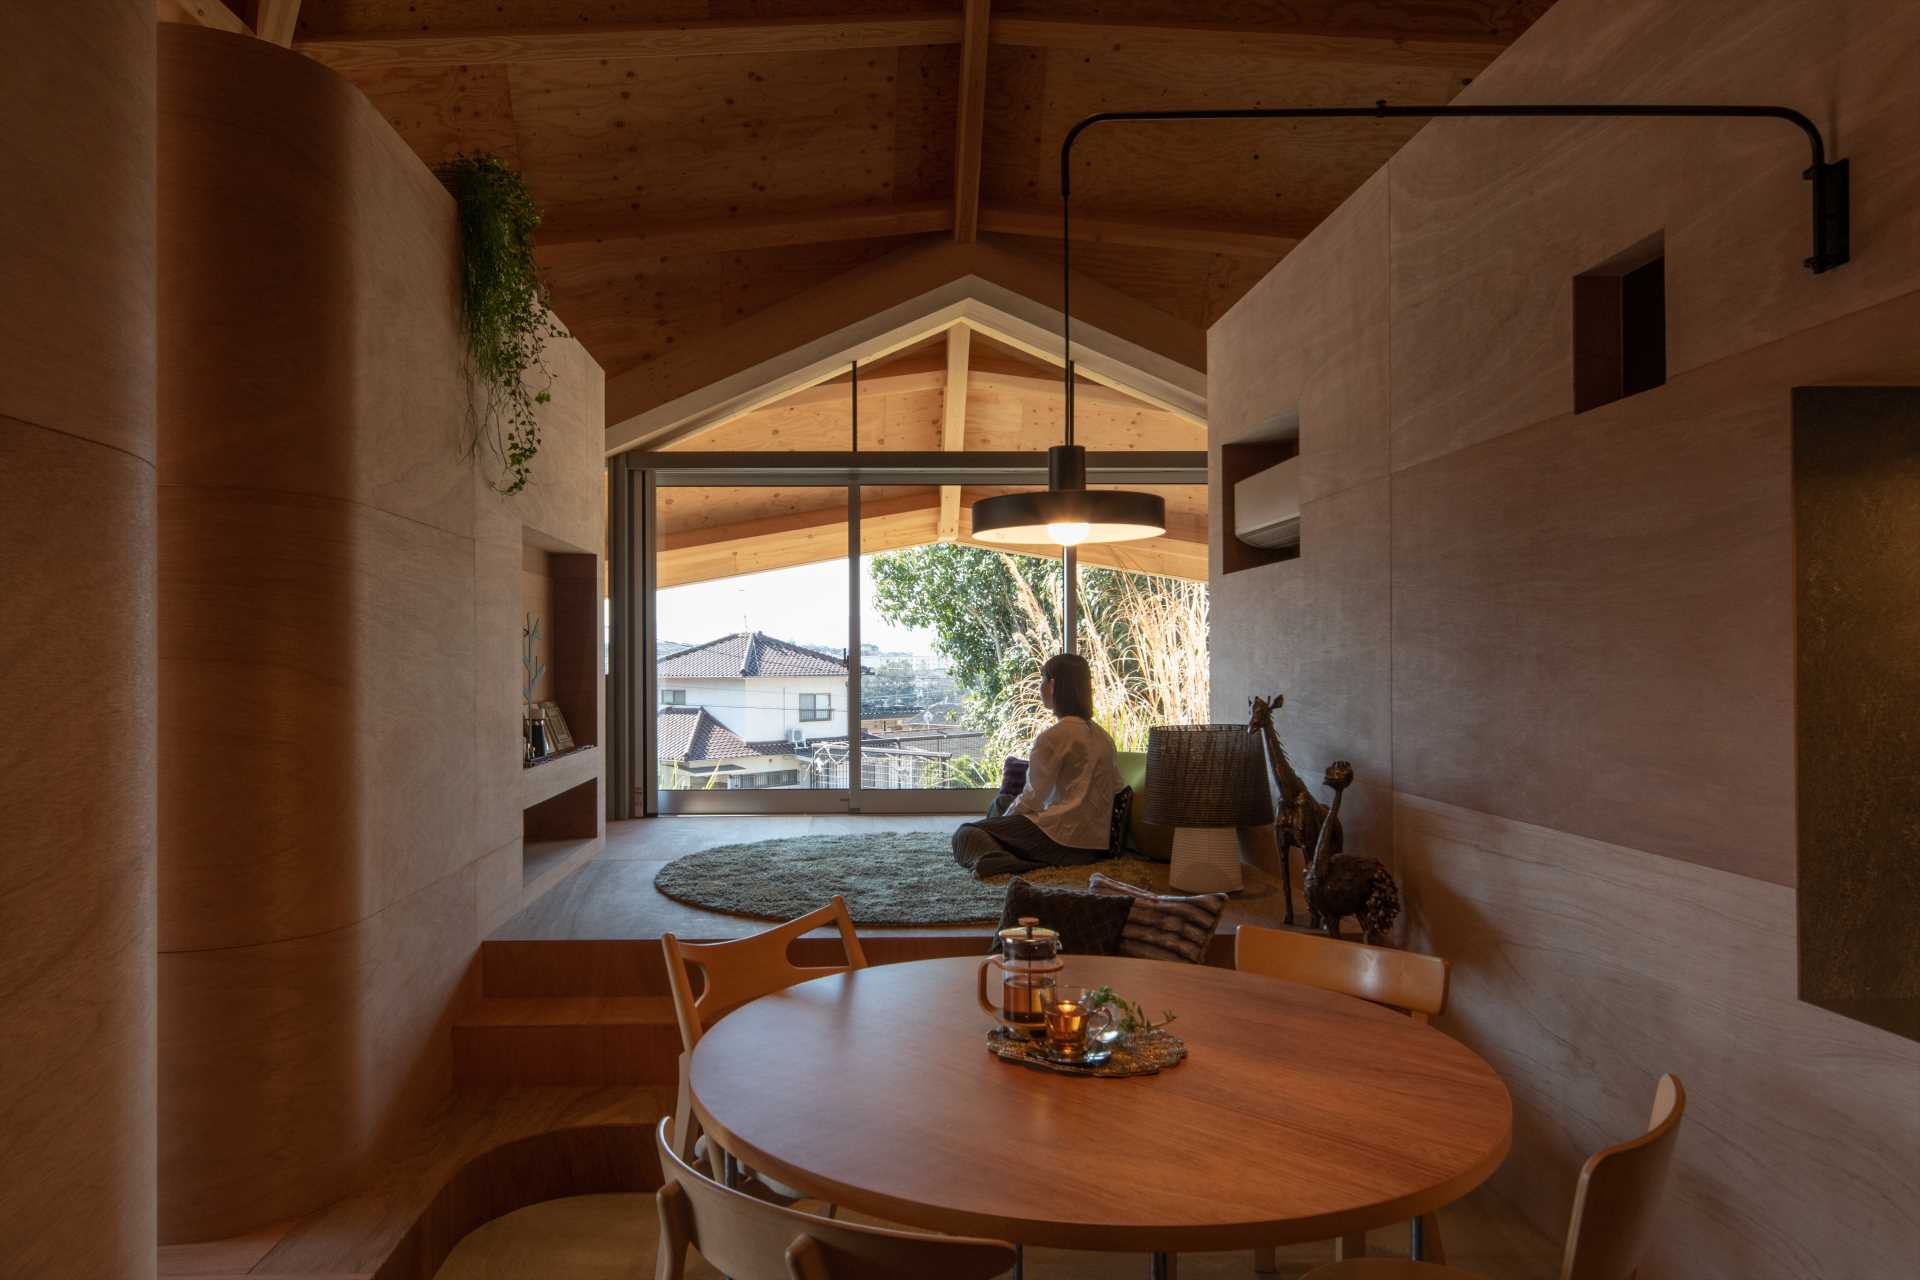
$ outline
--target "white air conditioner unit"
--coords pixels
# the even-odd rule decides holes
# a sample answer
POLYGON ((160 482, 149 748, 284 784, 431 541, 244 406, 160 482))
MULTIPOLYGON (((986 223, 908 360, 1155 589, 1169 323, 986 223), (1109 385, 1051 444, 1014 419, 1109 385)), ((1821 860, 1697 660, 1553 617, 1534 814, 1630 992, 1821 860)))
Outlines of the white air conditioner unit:
POLYGON ((1299 461, 1296 457, 1241 480, 1234 487, 1234 536, 1251 546, 1272 549, 1296 546, 1300 543, 1299 461))
POLYGON ((787 741, 793 746, 806 746, 806 740, 804 731, 797 727, 790 727, 787 731, 787 741))

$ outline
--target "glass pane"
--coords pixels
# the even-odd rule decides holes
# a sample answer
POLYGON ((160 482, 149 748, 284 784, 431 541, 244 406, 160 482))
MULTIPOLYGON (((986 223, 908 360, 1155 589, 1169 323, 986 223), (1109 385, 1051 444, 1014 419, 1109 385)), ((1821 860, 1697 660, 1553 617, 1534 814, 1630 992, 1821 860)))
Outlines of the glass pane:
POLYGON ((1209 615, 1206 489, 1203 485, 1093 485, 1157 493, 1167 501, 1168 529, 1166 536, 1134 542, 1091 545, 1080 548, 1080 652, 1089 660, 1094 684, 1095 714, 1122 752, 1145 752, 1148 730, 1155 725, 1210 722, 1209 615))
POLYGON ((848 727, 848 644, 847 499, 844 487, 661 487, 656 501, 656 708, 651 709, 656 739, 657 786, 666 790, 756 790, 843 787, 848 727), (833 760, 844 762, 836 781, 833 760))
MULTIPOLYGON (((1008 553, 965 544, 973 502, 1014 489, 967 485, 960 491, 960 544, 920 548, 876 556, 874 609, 888 622, 925 634, 921 643, 946 660, 957 687, 960 723, 984 733, 979 785, 997 786, 999 763, 1007 755, 1026 756, 1033 737, 1052 720, 1039 699, 1039 665, 1062 648, 1059 549, 1039 546, 1008 553)), ((1138 542, 1081 547, 1078 646, 1092 668, 1096 718, 1124 751, 1145 751, 1147 729, 1156 724, 1205 723, 1209 718, 1206 491, 1204 486, 1099 486, 1095 488, 1136 488, 1160 494, 1168 505, 1168 535, 1138 542)))
POLYGON ((862 496, 863 788, 874 789, 998 788, 1003 757, 1024 753, 1038 727, 1021 718, 1017 688, 1058 645, 1062 564, 1056 556, 1032 557, 965 545, 940 533, 964 528, 963 492, 955 489, 943 522, 940 486, 869 487, 862 496))

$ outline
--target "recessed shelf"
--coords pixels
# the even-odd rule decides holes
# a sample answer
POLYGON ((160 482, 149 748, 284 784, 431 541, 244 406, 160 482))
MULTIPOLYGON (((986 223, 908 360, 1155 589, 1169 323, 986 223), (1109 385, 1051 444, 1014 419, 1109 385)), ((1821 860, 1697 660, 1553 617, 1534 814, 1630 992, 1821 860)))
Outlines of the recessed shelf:
POLYGON ((1240 482, 1294 459, 1298 454, 1298 441, 1295 437, 1266 439, 1222 445, 1221 454, 1220 502, 1223 514, 1221 525, 1222 550, 1221 565, 1223 573, 1233 573, 1259 566, 1297 558, 1301 553, 1299 544, 1274 547, 1256 546, 1236 536, 1235 531, 1239 526, 1236 505, 1236 489, 1240 482))
MULTIPOLYGON (((601 815, 600 780, 597 761, 586 761, 591 767, 585 780, 575 782, 561 771, 559 766, 582 763, 572 757, 556 762, 555 768, 531 771, 530 779, 547 777, 553 781, 553 792, 523 808, 522 847, 523 886, 566 860, 570 854, 594 846, 599 840, 601 815)), ((594 754, 580 751, 579 756, 594 754)))
POLYGON ((586 781, 597 779, 601 771, 600 752, 590 745, 556 757, 551 757, 523 770, 521 781, 521 807, 525 809, 545 801, 586 781))

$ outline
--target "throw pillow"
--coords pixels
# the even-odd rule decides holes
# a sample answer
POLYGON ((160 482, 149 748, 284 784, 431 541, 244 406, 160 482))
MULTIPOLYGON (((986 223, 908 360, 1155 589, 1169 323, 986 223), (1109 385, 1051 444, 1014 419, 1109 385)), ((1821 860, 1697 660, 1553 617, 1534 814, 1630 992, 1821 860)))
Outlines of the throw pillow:
POLYGON ((1063 953, 1082 955, 1116 955, 1133 901, 1083 890, 1036 886, 1017 876, 1010 880, 999 928, 1014 927, 1022 917, 1036 917, 1041 925, 1059 932, 1063 953))
POLYGON ((1003 763, 1003 771, 1000 794, 1010 797, 1017 797, 1025 788, 1029 762, 1023 758, 1008 756, 1003 763))
POLYGON ((1089 881, 1092 893, 1131 902, 1117 953, 1123 956, 1203 963, 1228 897, 1224 893, 1183 896, 1162 896, 1096 872, 1089 881))
POLYGON ((1111 816, 1108 855, 1117 859, 1126 855, 1130 839, 1131 813, 1134 796, 1133 789, 1128 785, 1115 794, 1111 816))

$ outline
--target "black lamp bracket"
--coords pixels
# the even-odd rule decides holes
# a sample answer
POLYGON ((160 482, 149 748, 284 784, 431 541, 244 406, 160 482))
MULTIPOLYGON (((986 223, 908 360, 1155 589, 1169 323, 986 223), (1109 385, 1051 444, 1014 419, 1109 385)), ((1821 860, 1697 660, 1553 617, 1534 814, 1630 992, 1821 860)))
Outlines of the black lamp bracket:
POLYGON ((1801 129, 1810 144, 1811 160, 1803 175, 1811 184, 1813 212, 1813 252, 1803 263, 1813 274, 1821 274, 1850 261, 1850 205, 1848 161, 1826 159, 1825 143, 1817 126, 1802 113, 1789 107, 1762 105, 1642 104, 1543 104, 1410 107, 1390 106, 1382 99, 1371 106, 1178 110, 1098 113, 1081 120, 1069 130, 1061 146, 1063 317, 1068 443, 1072 441, 1072 367, 1070 329, 1070 160, 1073 146, 1083 132, 1097 124, 1116 123, 1275 119, 1413 118, 1418 119, 1484 118, 1707 118, 1776 119, 1801 129))

